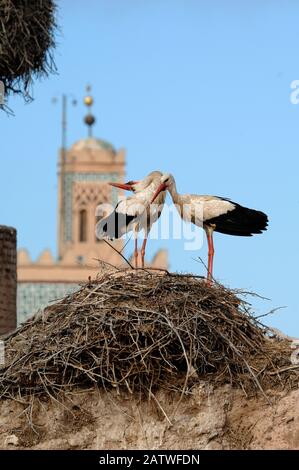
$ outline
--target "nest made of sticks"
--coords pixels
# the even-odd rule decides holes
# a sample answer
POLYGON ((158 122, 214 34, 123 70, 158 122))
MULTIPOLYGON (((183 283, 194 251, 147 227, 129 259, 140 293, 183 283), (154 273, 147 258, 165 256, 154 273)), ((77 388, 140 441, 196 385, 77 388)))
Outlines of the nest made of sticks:
POLYGON ((230 383, 242 387, 245 392, 277 386, 289 388, 298 386, 299 366, 292 366, 290 359, 291 351, 289 342, 268 337, 266 329, 251 315, 248 304, 232 291, 218 284, 210 286, 202 279, 193 276, 157 272, 152 270, 105 272, 97 279, 82 286, 80 290, 45 309, 42 313, 29 320, 6 340, 6 365, 0 371, 0 397, 56 396, 76 388, 93 386, 126 390, 131 393, 143 392, 151 396, 156 389, 185 390, 195 382, 203 380, 218 384, 230 383))
POLYGON ((0 80, 4 82, 6 96, 12 93, 21 93, 25 98, 30 99, 29 88, 33 78, 39 78, 42 76, 46 76, 51 72, 55 71, 55 66, 53 58, 53 50, 55 46, 54 35, 56 28, 55 16, 56 6, 53 0, 0 0, 0 80))

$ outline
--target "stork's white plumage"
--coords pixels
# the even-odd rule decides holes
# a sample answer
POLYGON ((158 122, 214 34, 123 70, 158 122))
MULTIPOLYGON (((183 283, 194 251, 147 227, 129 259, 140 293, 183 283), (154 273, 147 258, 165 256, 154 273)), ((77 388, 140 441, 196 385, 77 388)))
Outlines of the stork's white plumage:
POLYGON ((175 180, 173 176, 169 174, 164 174, 161 179, 161 183, 154 196, 152 202, 158 197, 161 191, 168 190, 182 218, 199 226, 204 228, 207 236, 209 252, 208 255, 208 280, 211 281, 213 277, 213 268, 214 248, 213 235, 214 231, 229 235, 242 236, 250 236, 261 233, 267 229, 268 221, 267 215, 262 212, 252 209, 246 208, 228 199, 215 196, 190 194, 180 195, 177 191, 175 180))
POLYGON ((166 195, 166 191, 160 191, 155 204, 150 203, 161 182, 162 173, 158 171, 154 171, 142 180, 137 182, 132 181, 125 184, 117 183, 110 183, 110 185, 122 189, 134 191, 134 195, 122 200, 118 203, 112 213, 100 222, 97 233, 99 238, 103 238, 118 239, 128 232, 133 231, 135 239, 135 248, 134 252, 135 262, 135 268, 138 264, 138 248, 137 235, 139 231, 143 230, 145 234, 141 250, 142 267, 144 267, 145 252, 148 236, 152 226, 160 217, 165 200, 166 195))

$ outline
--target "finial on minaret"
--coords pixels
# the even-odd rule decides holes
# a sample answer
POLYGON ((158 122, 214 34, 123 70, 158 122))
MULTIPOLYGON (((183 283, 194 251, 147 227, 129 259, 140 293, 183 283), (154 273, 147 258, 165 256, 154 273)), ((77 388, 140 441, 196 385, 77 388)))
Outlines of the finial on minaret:
POLYGON ((86 88, 87 94, 84 98, 84 103, 87 107, 88 111, 88 114, 85 116, 84 121, 87 124, 88 128, 88 137, 92 137, 92 127, 95 122, 95 118, 91 112, 91 108, 93 104, 93 97, 90 95, 91 87, 89 84, 86 88))

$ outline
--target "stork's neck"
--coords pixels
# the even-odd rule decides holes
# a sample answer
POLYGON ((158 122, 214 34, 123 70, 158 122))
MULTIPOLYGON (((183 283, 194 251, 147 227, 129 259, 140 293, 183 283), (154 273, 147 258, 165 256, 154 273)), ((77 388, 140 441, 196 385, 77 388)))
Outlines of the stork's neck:
POLYGON ((178 192, 177 191, 176 183, 174 182, 168 189, 174 203, 177 204, 180 202, 180 196, 178 192))

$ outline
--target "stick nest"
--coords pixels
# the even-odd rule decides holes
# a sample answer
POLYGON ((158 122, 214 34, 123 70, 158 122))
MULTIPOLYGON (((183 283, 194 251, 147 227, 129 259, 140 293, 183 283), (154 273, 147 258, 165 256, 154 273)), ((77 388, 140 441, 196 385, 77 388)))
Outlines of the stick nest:
POLYGON ((245 392, 277 386, 287 388, 298 387, 299 366, 293 366, 290 361, 291 351, 289 342, 268 337, 267 330, 254 319, 250 312, 250 306, 233 291, 216 284, 211 287, 203 280, 193 276, 157 272, 152 270, 128 271, 105 272, 97 279, 82 286, 79 291, 50 306, 20 327, 6 342, 6 363, 0 372, 0 396, 24 398, 29 395, 58 397, 61 393, 77 388, 94 386, 127 390, 131 393, 144 392, 150 395, 157 389, 185 390, 200 380, 210 381, 216 384, 230 383, 242 387, 245 392))
POLYGON ((33 78, 39 78, 55 71, 55 66, 52 53, 55 46, 54 33, 56 29, 55 16, 56 5, 52 0, 0 0, 0 80, 4 82, 6 94, 13 93, 21 93, 25 98, 30 99, 28 90, 33 78))

